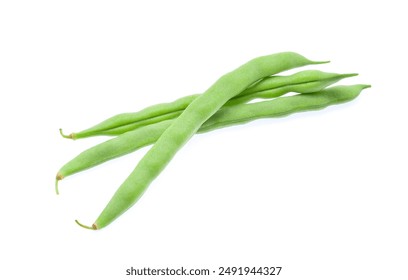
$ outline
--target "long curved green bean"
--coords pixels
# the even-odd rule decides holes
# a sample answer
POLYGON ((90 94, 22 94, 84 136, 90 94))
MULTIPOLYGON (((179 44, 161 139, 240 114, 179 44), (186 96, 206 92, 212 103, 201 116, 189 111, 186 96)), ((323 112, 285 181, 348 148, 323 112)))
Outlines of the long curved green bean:
POLYGON ((372 86, 364 84, 356 84, 358 85, 338 86, 331 87, 318 92, 278 98, 270 101, 265 101, 256 103, 236 105, 235 108, 231 107, 227 107, 214 114, 208 121, 203 124, 198 133, 203 133, 233 125, 247 123, 257 119, 263 118, 280 117, 295 113, 314 110, 322 109, 332 105, 344 103, 352 100, 359 96, 362 90, 372 86))
POLYGON ((95 229, 100 229, 105 227, 115 220, 132 206, 141 196, 154 179, 156 178, 172 159, 180 148, 192 137, 202 125, 208 119, 214 114, 229 100, 243 91, 251 85, 261 79, 279 72, 306 65, 320 63, 311 61, 296 53, 290 52, 284 52, 256 58, 250 61, 233 71, 224 75, 204 93, 195 99, 184 111, 163 133, 156 142, 140 161, 132 172, 115 193, 102 212, 90 228, 95 229))
MULTIPOLYGON (((197 133, 202 133, 232 125, 241 124, 258 119, 265 118, 271 118, 285 116, 294 113, 312 110, 322 109, 328 106, 350 101, 357 97, 364 88, 369 87, 366 85, 356 85, 352 86, 337 86, 317 92, 307 94, 283 97, 271 100, 248 104, 241 104, 222 108, 203 124, 200 128, 197 133)), ((155 143, 160 136, 171 124, 174 120, 167 120, 165 121, 142 127, 138 129, 127 132, 84 151, 77 156, 62 167, 57 174, 57 178, 63 178, 103 163, 111 159, 119 157, 137 150, 145 146, 155 143)))
MULTIPOLYGON (((181 98, 173 102, 154 105, 137 112, 120 114, 112 117, 92 127, 76 133, 72 133, 68 136, 61 133, 65 138, 77 139, 101 135, 107 135, 111 136, 120 134, 148 124, 155 123, 166 119, 170 119, 181 114, 188 105, 200 95, 196 94, 181 98)), ((334 73, 327 73, 316 70, 306 70, 287 76, 277 76, 267 77, 257 82, 227 102, 225 106, 243 103, 256 98, 272 98, 280 96, 288 92, 284 89, 281 91, 276 89, 299 84, 314 82, 325 82, 329 85, 345 77, 352 76, 356 74, 346 74, 344 76, 334 73)), ((317 91, 323 88, 317 88, 312 91, 317 91)))

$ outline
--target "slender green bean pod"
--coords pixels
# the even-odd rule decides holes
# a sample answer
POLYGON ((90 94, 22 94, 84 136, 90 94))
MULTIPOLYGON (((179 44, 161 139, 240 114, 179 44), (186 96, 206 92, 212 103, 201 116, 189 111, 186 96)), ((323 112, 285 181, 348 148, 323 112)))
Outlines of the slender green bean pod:
POLYGON ((265 118, 280 117, 295 113, 322 109, 332 105, 348 102, 358 97, 362 90, 372 86, 364 84, 356 84, 358 85, 338 86, 331 87, 318 92, 278 98, 270 101, 266 101, 248 104, 242 104, 231 107, 227 107, 214 114, 210 119, 203 124, 198 133, 203 133, 229 126, 239 124, 244 124, 257 119, 265 118))
MULTIPOLYGON (((171 103, 167 103, 155 105, 134 113, 128 113, 117 115, 89 129, 66 136, 61 133, 64 137, 76 139, 101 135, 115 136, 145 125, 154 123, 176 117, 181 114, 187 105, 200 95, 192 95, 187 97, 182 98, 171 103)), ((278 97, 288 92, 288 87, 296 85, 305 84, 313 91, 318 91, 323 88, 317 87, 313 89, 309 83, 316 82, 316 87, 322 83, 327 82, 327 86, 336 82, 343 78, 353 76, 357 74, 345 74, 327 73, 316 70, 306 70, 287 76, 274 76, 263 79, 253 85, 237 96, 228 101, 225 106, 244 103, 255 98, 273 98, 278 97)))
MULTIPOLYGON (((207 132, 227 126, 245 123, 256 119, 280 117, 294 113, 324 108, 328 106, 350 101, 359 95, 360 91, 366 87, 366 85, 356 85, 352 86, 339 86, 309 94, 283 97, 267 101, 248 104, 241 104, 222 108, 203 124, 197 133, 207 132)), ((167 120, 130 131, 88 149, 81 153, 62 167, 58 173, 57 178, 63 178, 82 171, 110 160, 137 150, 145 146, 155 143, 160 136, 171 124, 174 120, 167 120)))
POLYGON ((128 177, 117 190, 102 212, 91 227, 94 229, 100 229, 105 227, 115 220, 132 206, 141 196, 154 179, 156 178, 172 159, 180 148, 192 137, 202 125, 208 119, 214 114, 229 100, 243 91, 254 83, 265 77, 290 69, 310 64, 316 64, 322 62, 313 62, 298 54, 291 52, 285 52, 256 58, 252 60, 233 71, 224 75, 204 93, 195 99, 184 111, 163 133, 156 142, 140 161, 128 177))

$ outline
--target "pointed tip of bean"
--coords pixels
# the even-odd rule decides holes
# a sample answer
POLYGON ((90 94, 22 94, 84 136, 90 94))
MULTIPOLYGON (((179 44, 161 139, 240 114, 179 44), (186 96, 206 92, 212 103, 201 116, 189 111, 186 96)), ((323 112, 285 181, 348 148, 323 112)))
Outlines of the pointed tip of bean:
POLYGON ((97 224, 93 224, 92 226, 87 226, 81 223, 77 220, 74 221, 80 226, 87 229, 93 230, 97 230, 99 228, 95 225, 97 224))
POLYGON ((59 171, 56 176, 55 187, 56 194, 59 195, 58 182, 64 178, 64 177, 59 171))
POLYGON ((363 89, 371 88, 371 85, 366 84, 362 84, 364 85, 361 85, 363 89))
POLYGON ((59 130, 60 134, 63 138, 75 140, 75 135, 76 134, 72 133, 68 135, 64 134, 61 128, 59 130))
POLYGON ((55 184, 55 191, 57 195, 59 195, 58 182, 60 180, 56 179, 55 184))
POLYGON ((348 73, 344 74, 339 75, 345 78, 357 76, 360 74, 357 73, 348 73))
POLYGON ((330 63, 330 60, 325 60, 327 61, 312 61, 312 64, 323 64, 330 63))

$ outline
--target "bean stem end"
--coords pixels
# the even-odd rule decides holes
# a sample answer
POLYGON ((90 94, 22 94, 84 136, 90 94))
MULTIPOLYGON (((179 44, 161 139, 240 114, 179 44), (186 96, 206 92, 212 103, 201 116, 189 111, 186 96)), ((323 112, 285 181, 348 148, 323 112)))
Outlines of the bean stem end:
POLYGON ((55 191, 57 195, 59 195, 58 182, 60 180, 56 179, 55 184, 55 191))
POLYGON ((56 176, 55 189, 57 195, 59 195, 58 182, 64 178, 64 176, 58 172, 56 176))
POLYGON ((68 135, 64 134, 61 128, 59 130, 60 134, 63 138, 75 140, 75 135, 72 133, 68 135))
POLYGON ((96 225, 94 224, 91 226, 87 226, 81 223, 77 220, 74 221, 80 226, 86 229, 95 230, 97 230, 98 229, 96 225))

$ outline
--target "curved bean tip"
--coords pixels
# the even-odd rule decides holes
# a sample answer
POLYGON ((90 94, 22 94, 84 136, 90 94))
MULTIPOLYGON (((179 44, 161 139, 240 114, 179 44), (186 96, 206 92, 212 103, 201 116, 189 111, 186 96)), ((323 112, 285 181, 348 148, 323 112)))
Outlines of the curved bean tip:
POLYGON ((340 75, 340 76, 345 78, 357 76, 360 74, 357 73, 348 73, 344 74, 340 75))
POLYGON ((56 179, 55 184, 55 191, 57 195, 59 195, 58 182, 60 180, 56 179))
POLYGON ((62 137, 66 138, 67 139, 74 139, 74 134, 72 133, 69 135, 65 135, 60 127, 59 131, 62 137))
POLYGON ((98 229, 96 225, 94 224, 91 226, 87 226, 81 223, 77 220, 74 221, 80 226, 84 228, 92 230, 96 230, 98 229))
POLYGON ((59 193, 58 186, 58 182, 64 178, 64 176, 60 173, 58 172, 56 176, 55 189, 57 196, 59 193))
POLYGON ((327 61, 312 61, 312 64, 323 64, 330 63, 330 60, 325 60, 327 61))
POLYGON ((361 86, 363 86, 363 89, 371 88, 371 85, 365 84, 361 86))

